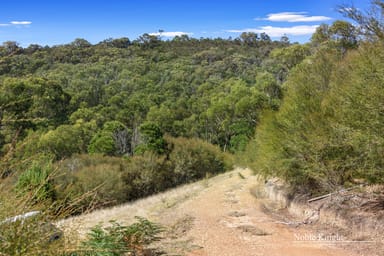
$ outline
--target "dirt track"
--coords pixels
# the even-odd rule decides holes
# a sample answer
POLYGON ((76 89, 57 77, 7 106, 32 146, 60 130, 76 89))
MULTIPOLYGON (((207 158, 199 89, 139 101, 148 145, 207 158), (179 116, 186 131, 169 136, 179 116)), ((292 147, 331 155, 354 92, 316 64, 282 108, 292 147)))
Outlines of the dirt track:
POLYGON ((307 255, 320 256, 324 255, 347 256, 363 255, 347 250, 347 239, 341 235, 329 233, 323 233, 328 241, 320 241, 318 237, 321 232, 305 225, 299 226, 291 226, 283 223, 277 218, 262 209, 266 199, 257 199, 251 195, 250 190, 258 181, 249 170, 238 169, 231 172, 193 184, 178 188, 162 194, 138 201, 138 202, 96 212, 66 221, 62 225, 68 227, 78 227, 79 232, 83 234, 89 228, 100 222, 106 223, 112 219, 122 223, 130 223, 135 215, 146 217, 153 221, 161 223, 169 228, 168 238, 156 246, 161 248, 170 255, 180 255, 201 256, 205 255, 220 256, 250 256, 265 255, 272 256, 307 255))

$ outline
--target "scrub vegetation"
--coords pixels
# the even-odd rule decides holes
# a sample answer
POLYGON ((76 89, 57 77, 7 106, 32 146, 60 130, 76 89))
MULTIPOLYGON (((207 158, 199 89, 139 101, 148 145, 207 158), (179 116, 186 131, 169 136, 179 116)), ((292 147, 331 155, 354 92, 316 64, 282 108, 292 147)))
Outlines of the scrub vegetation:
MULTIPOLYGON (((247 165, 262 176, 283 178, 292 188, 292 193, 319 194, 357 183, 383 183, 384 153, 384 40, 383 1, 372 1, 372 10, 368 13, 343 5, 339 10, 356 24, 341 20, 319 26, 307 44, 292 43, 286 36, 274 42, 267 34, 244 33, 233 39, 196 39, 183 35, 164 42, 161 37, 145 34, 132 41, 128 38, 108 39, 93 45, 84 39, 76 39, 69 44, 53 46, 31 45, 25 48, 19 46, 17 42, 6 41, 0 47, 0 220, 34 210, 39 210, 42 214, 29 220, 9 223, 0 222, 1 255, 59 255, 57 250, 65 248, 64 239, 52 242, 40 233, 49 233, 45 224, 69 216, 138 199, 173 187, 227 171, 235 165, 247 165)), ((115 224, 109 229, 95 226, 85 244, 90 248, 102 248, 108 251, 84 255, 118 255, 120 248, 138 242, 143 244, 160 230, 156 224, 140 218, 137 226, 126 227, 115 224), (155 233, 145 233, 148 227, 155 233)))

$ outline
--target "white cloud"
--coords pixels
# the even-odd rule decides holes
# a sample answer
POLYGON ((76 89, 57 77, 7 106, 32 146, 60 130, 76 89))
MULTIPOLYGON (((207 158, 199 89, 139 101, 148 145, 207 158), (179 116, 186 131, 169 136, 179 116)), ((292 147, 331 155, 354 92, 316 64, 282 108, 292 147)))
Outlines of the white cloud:
POLYGON ((282 27, 264 26, 257 28, 252 28, 237 30, 226 30, 226 32, 235 33, 249 32, 258 33, 265 33, 272 37, 280 37, 284 35, 291 35, 296 36, 305 35, 309 35, 314 33, 319 25, 314 25, 310 26, 304 25, 299 26, 287 27, 282 27))
POLYGON ((343 7, 338 8, 338 11, 352 12, 353 11, 360 11, 360 9, 355 7, 347 7, 341 6, 343 7))
POLYGON ((10 25, 11 24, 6 24, 0 23, 0 27, 5 27, 10 25))
POLYGON ((256 18, 256 20, 266 20, 274 22, 313 22, 326 21, 331 19, 330 17, 324 16, 309 16, 308 17, 307 12, 282 12, 280 13, 275 13, 269 14, 268 13, 267 18, 256 18))
POLYGON ((15 25, 29 25, 33 23, 30 21, 11 21, 10 24, 15 25))
POLYGON ((190 36, 194 34, 193 33, 185 32, 180 32, 177 31, 173 32, 161 32, 151 33, 148 35, 157 36, 172 37, 186 35, 190 36))

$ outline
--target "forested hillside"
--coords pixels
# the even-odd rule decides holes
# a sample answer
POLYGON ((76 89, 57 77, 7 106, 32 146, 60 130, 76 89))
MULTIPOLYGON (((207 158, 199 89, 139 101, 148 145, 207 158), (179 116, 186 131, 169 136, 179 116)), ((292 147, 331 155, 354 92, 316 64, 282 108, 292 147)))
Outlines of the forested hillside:
MULTIPOLYGON (((321 24, 307 44, 291 43, 286 36, 274 42, 267 34, 244 33, 233 39, 192 38, 185 35, 166 40, 159 36, 145 34, 132 41, 128 38, 108 39, 94 45, 83 39, 76 39, 69 44, 52 46, 29 45, 26 49, 11 41, 4 42, 0 47, 0 220, 30 210, 43 210, 49 218, 80 214, 86 211, 130 201, 228 170, 235 164, 250 166, 254 171, 267 177, 280 177, 291 185, 293 193, 312 195, 359 183, 383 183, 384 153, 384 40, 383 1, 373 1, 372 12, 366 13, 354 8, 340 8, 341 12, 356 23, 335 20, 331 25, 321 24)), ((13 234, 24 238, 26 244, 32 235, 18 228, 13 234)), ((9 243, 8 253, 24 242, 20 244, 9 243)))
MULTIPOLYGON (((34 45, 22 49, 16 42, 4 42, 0 49, 0 94, 1 200, 0 219, 33 210, 43 210, 43 222, 133 200, 231 169, 233 165, 233 153, 244 150, 255 129, 264 110, 274 111, 279 108, 283 94, 281 86, 291 66, 282 65, 280 59, 285 58, 282 49, 288 49, 297 64, 310 53, 308 46, 291 45, 285 37, 280 41, 273 41, 265 34, 244 33, 241 37, 234 39, 196 39, 182 36, 166 42, 158 36, 144 35, 132 42, 128 38, 108 39, 93 46, 84 39, 77 39, 68 44, 49 47, 34 45)), ((4 251, 12 255, 29 247, 31 239, 38 236, 38 248, 46 246, 46 239, 39 234, 41 219, 27 225, 4 227, 0 238, 9 241, 4 251)))
POLYGON ((290 69, 311 53, 308 45, 290 44, 286 37, 274 42, 265 34, 244 33, 237 39, 196 39, 182 36, 166 42, 158 36, 144 35, 132 42, 128 38, 108 39, 93 46, 84 39, 76 39, 71 44, 48 47, 33 45, 23 49, 15 42, 4 42, 0 49, 0 60, 1 120, 0 141, 2 158, 1 173, 3 179, 10 180, 18 196, 38 191, 33 204, 59 202, 63 206, 84 195, 97 190, 97 196, 78 201, 74 207, 77 213, 89 208, 111 205, 134 199, 229 169, 233 164, 230 154, 243 151, 252 135, 264 110, 276 111, 279 107, 283 96, 282 85, 290 69))
POLYGON ((92 45, 83 39, 78 39, 67 45, 48 47, 33 45, 25 49, 18 47, 16 42, 5 42, 0 50, 2 56, 0 66, 2 98, 2 147, 15 140, 19 142, 36 136, 40 143, 33 144, 34 152, 39 151, 47 153, 47 148, 58 160, 76 153, 105 153, 109 155, 132 155, 140 142, 140 126, 151 123, 163 133, 173 136, 197 137, 233 152, 244 147, 247 140, 252 134, 261 110, 267 108, 278 108, 281 96, 280 84, 284 78, 283 68, 278 66, 279 61, 269 58, 270 51, 290 45, 287 41, 273 42, 264 34, 260 38, 255 34, 250 33, 234 40, 212 39, 194 39, 186 37, 177 37, 171 41, 161 41, 159 37, 145 35, 132 42, 126 38, 105 40, 96 45, 92 45), (109 122, 116 122, 116 129, 124 132, 119 135, 124 143, 113 149, 105 135, 109 122), (88 134, 78 134, 82 129, 88 134), (63 140, 71 143, 60 145, 63 140))

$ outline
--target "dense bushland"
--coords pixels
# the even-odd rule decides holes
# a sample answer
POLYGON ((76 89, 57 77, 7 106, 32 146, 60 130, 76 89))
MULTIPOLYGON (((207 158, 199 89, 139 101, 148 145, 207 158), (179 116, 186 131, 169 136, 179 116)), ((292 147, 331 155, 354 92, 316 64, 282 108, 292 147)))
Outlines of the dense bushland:
POLYGON ((15 42, 4 42, 0 49, 0 153, 1 159, 0 170, 2 181, 7 181, 9 189, 20 195, 39 189, 35 200, 64 200, 63 193, 68 201, 74 196, 98 190, 96 198, 81 204, 85 208, 99 207, 134 199, 203 177, 207 173, 221 172, 229 167, 223 162, 220 150, 210 148, 209 143, 219 146, 223 151, 233 153, 244 149, 255 128, 264 109, 278 109, 282 97, 281 84, 289 68, 277 65, 279 59, 288 58, 278 52, 283 48, 291 48, 290 53, 297 59, 303 58, 309 53, 304 46, 290 44, 288 40, 272 41, 266 34, 245 33, 235 39, 196 39, 185 36, 164 42, 158 37, 145 34, 133 42, 126 38, 109 39, 94 45, 83 39, 76 39, 70 44, 47 47, 33 45, 23 49, 15 42), (78 167, 74 162, 86 159, 92 159, 98 163, 78 167), (62 167, 71 161, 71 168, 62 167), (95 159, 110 159, 101 162, 95 159))
POLYGON ((167 151, 166 155, 159 155, 150 151, 143 154, 127 158, 121 158, 99 155, 75 155, 61 163, 58 171, 61 175, 54 179, 55 187, 55 194, 57 199, 73 204, 76 198, 93 191, 92 197, 87 197, 75 204, 78 212, 95 209, 104 206, 108 206, 130 201, 159 192, 178 185, 195 181, 204 177, 221 173, 231 168, 233 164, 231 156, 222 152, 218 147, 198 139, 191 139, 166 137, 167 151))
POLYGON ((244 33, 237 39, 196 39, 185 36, 164 42, 158 37, 145 34, 133 42, 126 38, 109 39, 94 45, 83 39, 76 39, 70 44, 47 47, 33 45, 23 49, 15 42, 4 42, 0 49, 0 172, 4 190, 9 190, 21 197, 26 194, 33 195, 31 199, 35 205, 55 203, 76 208, 75 213, 132 200, 184 183, 227 170, 231 166, 221 151, 233 153, 243 151, 264 109, 278 109, 282 98, 281 84, 289 70, 309 53, 308 47, 296 44, 291 45, 288 40, 272 41, 266 34, 244 33), (291 57, 296 59, 288 65, 278 66, 281 59, 287 60, 291 57), (288 56, 280 51, 285 48, 290 50, 288 56), (81 201, 72 201, 81 196, 81 201))
POLYGON ((233 166, 232 158, 229 154, 222 152, 219 147, 198 139, 164 137, 166 147, 163 155, 152 151, 146 151, 142 154, 129 157, 115 157, 98 154, 91 154, 75 155, 63 161, 55 162, 46 156, 32 162, 30 168, 18 175, 10 176, 0 184, 0 198, 1 202, 0 217, 0 252, 5 255, 120 255, 127 252, 142 253, 146 245, 157 239, 157 234, 162 230, 159 226, 144 219, 139 219, 137 223, 130 226, 122 226, 116 223, 110 228, 94 227, 87 238, 79 248, 75 237, 52 240, 52 236, 61 231, 51 225, 57 220, 71 215, 83 213, 98 208, 134 200, 185 183, 190 182, 226 171, 233 166), (2 222, 7 218, 32 211, 39 210, 40 214, 33 218, 21 219, 15 222, 2 222))
MULTIPOLYGON (((157 126, 161 133, 166 133, 172 136, 197 137, 233 152, 242 148, 252 134, 262 108, 278 107, 281 97, 281 70, 287 71, 287 67, 281 67, 276 64, 281 56, 276 54, 269 58, 269 52, 290 46, 288 41, 273 41, 267 36, 260 37, 253 33, 244 33, 241 37, 231 40, 219 39, 203 39, 199 40, 185 36, 168 41, 161 41, 159 37, 145 35, 132 42, 125 38, 107 40, 93 46, 83 39, 77 39, 70 44, 51 47, 31 46, 27 48, 20 48, 16 42, 5 42, 0 48, 0 104, 2 112, 1 118, 0 145, 4 154, 11 148, 21 148, 17 144, 26 143, 21 154, 33 154, 37 152, 52 153, 58 159, 66 158, 75 153, 104 153, 110 155, 132 155, 138 145, 142 143, 143 130, 141 126, 147 123, 157 126)), ((295 45, 291 52, 300 52, 301 45, 295 45)))
MULTIPOLYGON (((290 73, 288 78, 284 85, 286 91, 283 103, 277 113, 268 112, 263 117, 261 123, 257 128, 255 137, 248 146, 247 157, 253 168, 268 176, 276 176, 284 178, 294 187, 295 192, 300 191, 304 193, 315 193, 334 190, 340 186, 347 186, 357 182, 374 183, 383 183, 383 137, 384 61, 383 40, 375 33, 368 33, 369 37, 357 44, 356 36, 349 36, 343 39, 330 37, 324 39, 321 35, 325 35, 324 28, 332 32, 332 28, 320 27, 312 39, 316 52, 294 68, 290 73), (319 37, 324 40, 319 42, 319 37)), ((383 24, 381 20, 372 19, 361 19, 360 22, 372 22, 376 24, 383 24)), ((338 27, 346 23, 338 22, 333 25, 338 27)), ((361 24, 363 28, 371 28, 366 24, 361 24)), ((384 6, 378 4, 382 11, 384 6)))
POLYGON ((102 207, 109 206, 129 201, 228 170, 233 164, 229 153, 244 150, 263 109, 277 109, 281 100, 281 67, 276 66, 280 55, 269 59, 269 53, 291 45, 288 41, 273 41, 266 35, 261 36, 253 33, 244 33, 241 37, 234 39, 195 39, 184 36, 168 41, 147 34, 132 42, 128 38, 111 39, 92 45, 82 38, 69 44, 50 47, 34 45, 22 49, 16 42, 4 42, 0 49, 0 196, 10 203, 1 205, 0 220, 33 210, 42 211, 42 220, 31 221, 31 225, 7 226, 0 235, 2 253, 14 255, 20 253, 32 255, 46 246, 45 254, 49 255, 50 251, 43 237, 38 237, 39 227, 42 223, 102 207), (25 232, 25 228, 31 228, 32 232, 25 232))
MULTIPOLYGON (((281 177, 293 187, 293 193, 316 194, 356 183, 383 183, 384 125, 384 89, 383 1, 374 0, 372 12, 366 13, 353 8, 341 7, 341 12, 356 22, 358 26, 342 21, 336 21, 331 25, 321 24, 308 44, 292 44, 284 38, 274 42, 265 34, 244 33, 236 39, 196 39, 184 36, 168 41, 145 34, 133 42, 126 38, 109 39, 94 45, 83 39, 77 39, 70 44, 48 47, 33 45, 23 49, 15 42, 4 42, 0 49, 0 220, 31 210, 43 211, 42 217, 28 223, 2 226, 0 237, 2 254, 30 254, 45 247, 47 255, 56 248, 54 244, 47 245, 39 234, 43 223, 85 211, 129 201, 228 170, 233 164, 232 153, 260 174, 281 177)), ((91 249, 105 246, 118 249, 130 229, 116 225, 108 230, 97 227, 92 231, 88 245, 91 249)))

